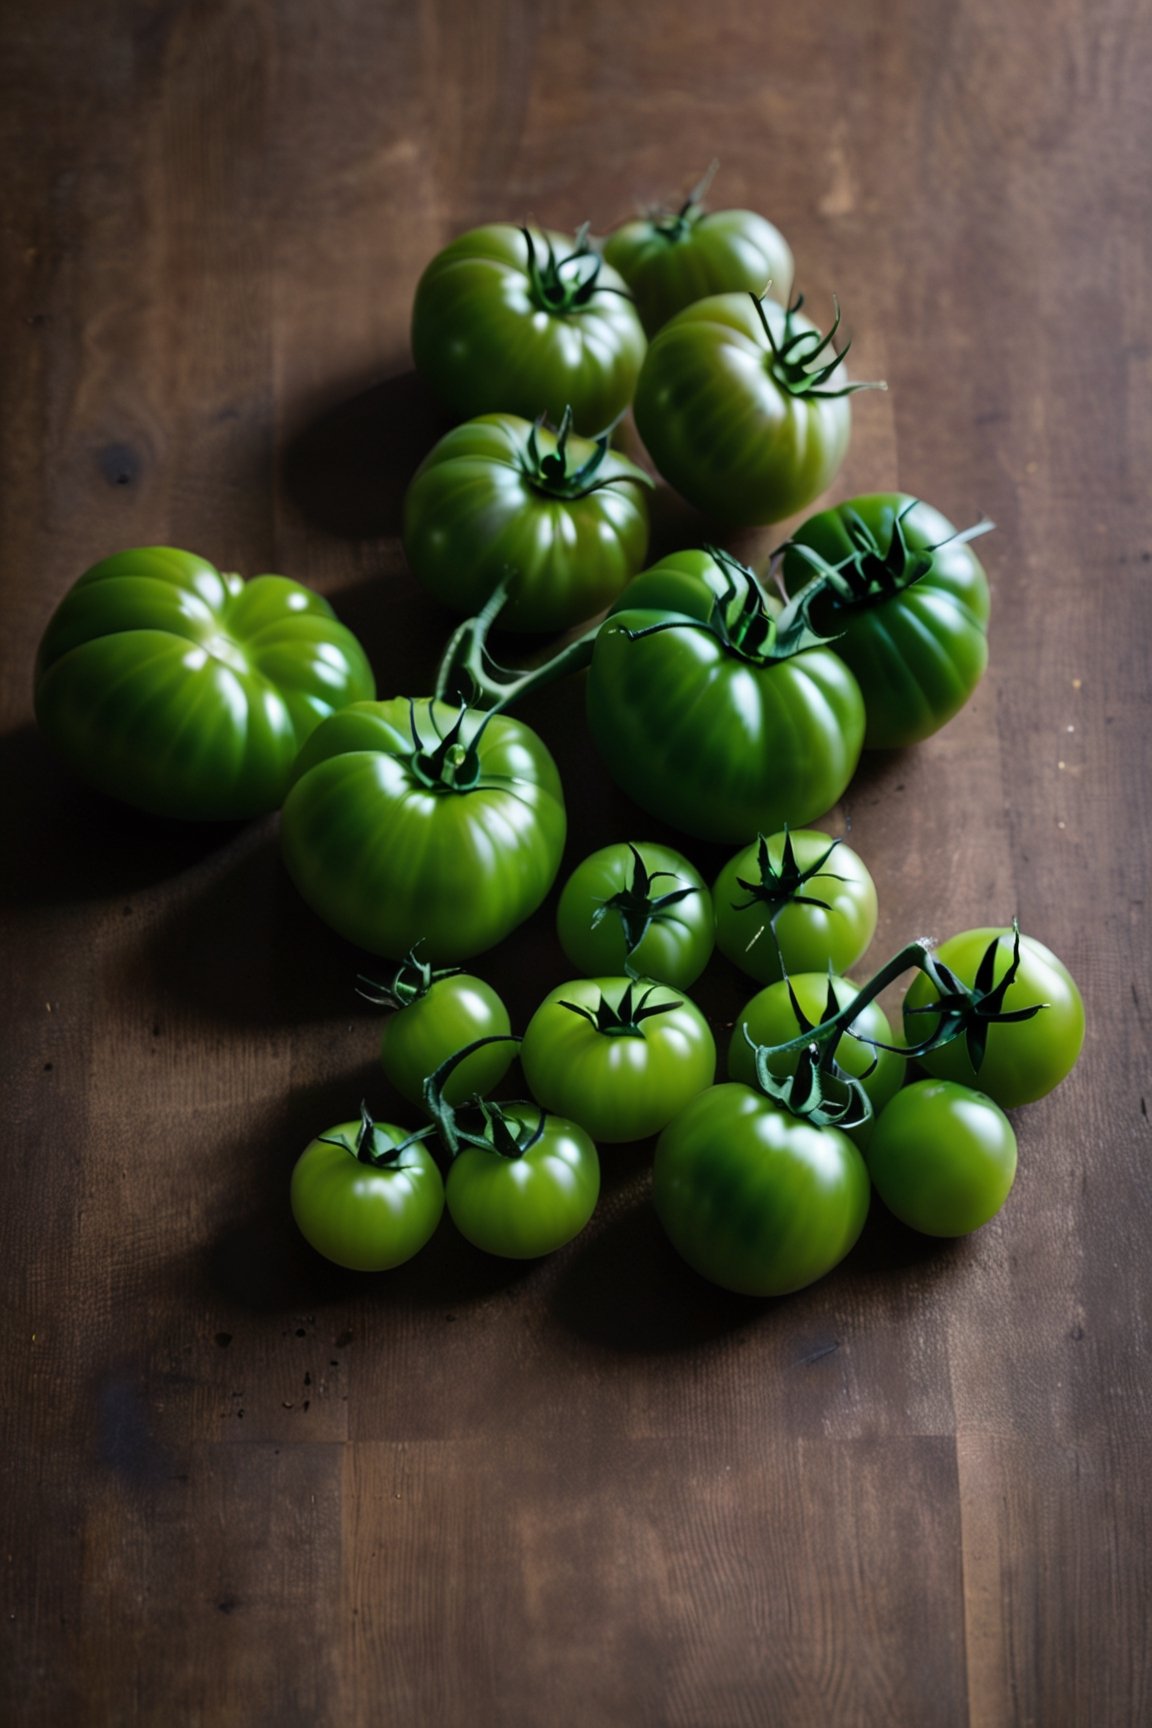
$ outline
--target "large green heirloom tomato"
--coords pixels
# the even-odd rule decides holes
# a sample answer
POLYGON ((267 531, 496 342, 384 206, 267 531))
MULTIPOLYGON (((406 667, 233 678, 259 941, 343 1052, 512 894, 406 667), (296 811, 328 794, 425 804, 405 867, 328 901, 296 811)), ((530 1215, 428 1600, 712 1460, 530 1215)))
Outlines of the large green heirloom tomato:
POLYGON ((839 658, 793 621, 772 619, 752 573, 723 554, 688 552, 673 555, 633 580, 597 635, 587 682, 587 714, 591 734, 614 779, 642 808, 682 831, 708 840, 735 843, 791 825, 798 827, 827 812, 844 793, 858 761, 864 730, 863 702, 854 678, 839 658))
POLYGON ((937 510, 902 493, 861 496, 813 516, 799 528, 788 545, 781 568, 792 593, 815 576, 826 578, 825 590, 810 612, 816 626, 834 638, 833 649, 852 670, 862 688, 867 716, 865 747, 892 748, 914 744, 936 731, 968 701, 986 667, 989 593, 985 572, 966 542, 990 523, 961 534, 937 510))
POLYGON ((636 425, 661 475, 692 505, 716 521, 735 526, 771 523, 804 508, 832 482, 847 451, 851 418, 848 393, 866 386, 848 384, 841 363, 847 348, 827 358, 840 316, 825 337, 799 312, 799 300, 786 310, 753 294, 726 294, 703 299, 677 314, 653 339, 639 376, 634 405, 636 425))
POLYGON ((679 988, 688 988, 703 970, 713 950, 713 909, 706 885, 691 863, 675 850, 656 844, 623 842, 603 847, 579 863, 564 885, 557 908, 557 931, 565 955, 583 974, 623 974, 626 962, 640 975, 679 988))
POLYGON ((854 1246, 867 1216, 870 1193, 869 1176, 861 1155, 845 1133, 798 1119, 750 1087, 732 1082, 702 1091, 667 1127, 656 1145, 653 1192, 657 1214, 674 1247, 697 1272, 726 1289, 755 1296, 775 1296, 799 1290, 832 1270, 854 1246))
POLYGON ((548 993, 528 1024, 520 1051, 522 1069, 534 1096, 545 1107, 580 1123, 597 1143, 636 1141, 660 1131, 693 1095, 713 1082, 716 1057, 714 1041, 705 1019, 690 1001, 664 985, 640 983, 626 976, 572 980, 548 993))
POLYGON ((435 1162, 424 1146, 404 1129, 386 1123, 374 1122, 365 1110, 360 1121, 342 1123, 310 1142, 293 1169, 289 1198, 296 1223, 309 1243, 326 1258, 346 1268, 364 1271, 387 1270, 408 1260, 427 1243, 440 1220, 445 1201, 443 1180, 435 1162))
POLYGON ((871 942, 878 916, 876 886, 861 858, 843 842, 814 829, 763 836, 730 859, 720 872, 713 887, 717 946, 734 964, 763 983, 773 982, 788 974, 825 970, 843 974, 856 964, 871 942))
POLYGON ((438 599, 467 613, 479 611, 502 579, 509 579, 509 596, 498 616, 501 629, 556 632, 583 621, 612 602, 644 561, 648 543, 647 474, 609 449, 606 436, 594 442, 571 435, 567 414, 556 433, 507 413, 467 421, 440 440, 417 470, 404 502, 404 546, 412 571, 438 599))
POLYGON ((1016 1138, 1008 1119, 992 1100, 968 1087, 948 1081, 923 1080, 900 1091, 881 1114, 868 1148, 868 1166, 874 1185, 889 1209, 908 1226, 931 1236, 954 1237, 971 1232, 989 1221, 1002 1207, 1013 1185, 1017 1161, 1016 1138))
MULTIPOLYGON (((848 980, 823 973, 802 973, 766 986, 744 1007, 734 1027, 727 1056, 728 1078, 752 1086, 756 1080, 755 1046, 775 1046, 787 1043, 852 1002, 858 988, 848 980), (798 1017, 792 996, 801 1009, 798 1017)), ((876 1049, 876 1044, 891 1046, 894 1038, 887 1018, 877 1002, 866 1003, 848 1033, 837 1041, 835 1063, 848 1075, 860 1081, 875 1113, 881 1112, 902 1084, 906 1063, 890 1049, 876 1049)), ((795 1072, 800 1054, 799 1050, 769 1059, 769 1071, 778 1078, 795 1072)), ((859 1147, 868 1145, 874 1128, 874 1117, 857 1126, 845 1130, 859 1147)))
MULTIPOLYGON (((940 944, 932 958, 946 967, 960 987, 1003 1019, 991 1018, 983 1029, 986 1041, 981 1061, 974 1063, 968 1037, 961 1036, 918 1058, 933 1077, 950 1080, 985 1093, 1004 1110, 1041 1099, 1071 1071, 1079 1055, 1085 1032, 1084 1006, 1078 988, 1064 964, 1044 945, 1011 929, 983 928, 964 932, 940 944)), ((904 1030, 910 1047, 936 1033, 949 1000, 924 972, 917 973, 904 1000, 904 1030)))
POLYGON ((336 709, 375 695, 374 678, 361 646, 323 598, 285 577, 264 574, 247 582, 190 553, 168 548, 147 548, 119 553, 90 568, 67 593, 50 621, 40 647, 35 672, 36 720, 50 743, 79 778, 103 792, 156 815, 197 820, 243 819, 276 809, 283 797, 297 752, 316 726, 336 709))
POLYGON ((446 1184, 447 1207, 456 1227, 475 1246, 491 1254, 515 1259, 534 1258, 560 1249, 586 1226, 594 1211, 600 1188, 600 1167, 595 1145, 582 1127, 529 1105, 505 1103, 498 1108, 508 1133, 500 1138, 506 1149, 472 1143, 461 1148, 453 1158, 446 1184))
POLYGON ((646 344, 641 324, 624 281, 589 248, 585 234, 573 237, 496 223, 467 232, 441 251, 427 266, 417 286, 412 317, 412 347, 416 367, 449 406, 465 418, 503 410, 531 419, 543 412, 556 423, 570 404, 577 427, 588 434, 606 430, 630 404, 646 344))
POLYGON ((281 833, 286 867, 308 904, 338 933, 372 952, 399 959, 421 942, 421 956, 435 964, 458 961, 492 947, 534 911, 548 893, 559 866, 567 828, 561 784, 552 757, 533 730, 503 714, 485 714, 429 699, 397 700, 352 705, 320 726, 299 756, 283 811, 281 833))
POLYGON ((603 256, 618 271, 631 289, 646 330, 651 336, 677 312, 706 297, 745 290, 759 295, 770 291, 773 298, 786 305, 792 291, 794 258, 782 234, 763 216, 745 209, 708 212, 703 201, 712 179, 713 168, 677 210, 659 210, 622 224, 607 237, 602 246, 603 256))

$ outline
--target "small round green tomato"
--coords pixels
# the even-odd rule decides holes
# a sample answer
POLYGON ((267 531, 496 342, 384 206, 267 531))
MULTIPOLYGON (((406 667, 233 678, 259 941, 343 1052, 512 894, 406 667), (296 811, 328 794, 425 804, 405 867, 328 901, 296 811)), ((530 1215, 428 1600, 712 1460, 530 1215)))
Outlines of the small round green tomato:
POLYGON ((877 923, 877 896, 872 876, 856 852, 815 829, 762 837, 729 860, 720 873, 713 888, 717 945, 726 957, 748 974, 766 984, 781 979, 781 958, 787 974, 828 970, 841 975, 854 966, 870 945, 877 923))
POLYGON ((1013 1185, 1017 1161, 1016 1137, 1006 1115, 989 1097, 966 1086, 947 1081, 922 1080, 899 1092, 882 1112, 868 1148, 868 1165, 874 1185, 889 1209, 909 1227, 931 1236, 952 1237, 969 1233, 989 1221, 1003 1205, 1013 1185))
MULTIPOLYGON (((464 972, 433 979, 426 991, 388 1016, 381 1035, 380 1060, 387 1079, 411 1103, 423 1105, 425 1081, 456 1051, 481 1038, 511 1035, 508 1011, 496 991, 482 979, 464 972)), ((467 1057, 450 1075, 444 1087, 444 1098, 452 1106, 474 1096, 486 1097, 503 1078, 516 1052, 513 1042, 491 1044, 467 1057)))
MULTIPOLYGON (((730 1079, 752 1086, 756 1083, 755 1055, 744 1030, 758 1046, 773 1046, 789 1042, 805 1030, 796 1017, 789 991, 789 984, 809 1025, 814 1026, 825 1018, 830 986, 839 1009, 849 1004, 858 988, 846 978, 831 978, 825 973, 804 973, 765 987, 745 1006, 734 1028, 728 1052, 727 1068, 730 1079)), ((866 1003, 852 1029, 838 1043, 835 1060, 852 1078, 859 1078, 876 1114, 880 1112, 902 1085, 906 1066, 904 1059, 890 1050, 878 1050, 866 1039, 889 1045, 893 1042, 891 1027, 878 1002, 866 1003)), ((796 1071, 799 1051, 771 1059, 769 1069, 778 1079, 796 1071)), ((876 1117, 847 1131, 858 1147, 869 1145, 876 1117)))
POLYGON ((666 1128, 656 1147, 653 1192, 658 1217, 674 1247, 696 1271, 725 1289, 756 1296, 782 1295, 801 1289, 831 1271, 850 1251, 860 1234, 868 1212, 870 1185, 866 1165, 851 1140, 837 1129, 817 1127, 791 1116, 761 1094, 741 1084, 726 1084, 703 1091, 666 1128))
POLYGON ((655 843, 623 843, 610 844, 585 858, 570 875, 562 891, 556 913, 559 940, 568 960, 584 974, 621 975, 628 960, 639 974, 678 988, 688 988, 702 972, 713 950, 713 920, 711 900, 703 879, 688 860, 672 849, 655 843))
POLYGON ((404 547, 413 574, 442 602, 468 614, 480 610, 502 578, 511 584, 498 618, 500 629, 541 632, 568 629, 609 605, 643 564, 648 542, 647 474, 601 442, 569 435, 566 419, 558 434, 512 415, 487 415, 449 431, 425 458, 407 491, 404 512, 404 547))
MULTIPOLYGON (((1086 1028, 1081 994, 1066 967, 1047 947, 1027 936, 1020 936, 1020 969, 1005 994, 1003 1009, 1010 1012, 1042 1003, 1041 1011, 1023 1022, 990 1024, 982 1063, 974 1069, 963 1036, 920 1058, 921 1064, 931 1075, 983 1091, 1005 1110, 1041 1099, 1069 1074, 1079 1056, 1086 1028)), ((1012 929, 979 928, 952 937, 938 946, 936 955, 964 984, 974 986, 981 963, 991 943, 997 943, 992 984, 999 984, 1012 961, 1014 939, 1012 929)), ((929 977, 919 971, 904 1001, 904 1033, 910 1046, 930 1036, 940 1023, 937 1015, 913 1010, 929 1009, 939 996, 929 977)))
POLYGON ((402 1264, 416 1254, 433 1235, 444 1208, 444 1184, 436 1164, 422 1143, 412 1143, 396 1151, 409 1136, 406 1129, 365 1119, 342 1123, 310 1142, 294 1166, 289 1197, 294 1218, 304 1237, 322 1256, 339 1265, 357 1271, 383 1271, 402 1264))
POLYGON ((504 1104, 500 1108, 513 1131, 542 1129, 540 1138, 517 1157, 466 1145, 453 1160, 446 1183, 447 1208, 455 1224, 468 1241, 485 1252, 512 1259, 533 1258, 553 1252, 575 1237, 591 1218, 599 1194, 600 1170, 595 1144, 580 1126, 529 1106, 504 1104))
POLYGON ((547 1108, 579 1122, 598 1143, 635 1141, 657 1133, 697 1092, 711 1084, 715 1074, 716 1048, 706 1020, 689 1000, 669 987, 616 976, 573 980, 551 991, 529 1021, 520 1050, 521 1065, 534 1097, 547 1108))

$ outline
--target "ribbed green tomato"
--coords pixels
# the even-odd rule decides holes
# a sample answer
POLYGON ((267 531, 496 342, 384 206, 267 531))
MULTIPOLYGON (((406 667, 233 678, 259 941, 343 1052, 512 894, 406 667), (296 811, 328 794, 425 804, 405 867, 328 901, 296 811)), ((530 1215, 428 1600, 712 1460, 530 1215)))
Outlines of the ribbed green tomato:
POLYGON ((889 1209, 908 1226, 931 1236, 956 1237, 981 1227, 1001 1209, 1013 1185, 1018 1159, 1015 1133, 1003 1111, 986 1095, 950 1081, 924 1080, 907 1087, 892 1100, 878 1120, 868 1150, 868 1166, 874 1185, 889 1209))
POLYGON ((457 1153, 448 1172, 446 1196, 449 1213, 460 1232, 475 1246, 491 1254, 514 1259, 535 1258, 561 1248, 584 1228, 594 1211, 600 1188, 600 1167, 595 1145, 582 1127, 526 1104, 502 1104, 501 1110, 513 1135, 533 1142, 515 1156, 469 1144, 457 1153))
POLYGON ((161 547, 126 551, 103 560, 78 579, 55 611, 40 646, 35 673, 36 716, 45 737, 77 776, 104 793, 156 815, 196 820, 243 819, 279 806, 298 750, 319 723, 333 711, 375 694, 373 674, 361 646, 322 597, 279 575, 264 575, 246 582, 187 552, 161 547))
POLYGON ((771 293, 774 299, 786 305, 792 290, 795 260, 780 230, 762 216, 746 209, 707 211, 695 193, 678 211, 661 212, 624 222, 603 241, 603 255, 630 286, 647 333, 652 336, 676 313, 706 297, 733 292, 771 293))
MULTIPOLYGON (((1003 1009, 1009 1013, 1040 1004, 1045 1005, 1031 1019, 988 1025, 984 1059, 975 1069, 962 1036, 920 1058, 922 1066, 935 1077, 952 1081, 986 1094, 1004 1110, 1039 1100, 1069 1074, 1078 1058, 1086 1029, 1082 996, 1066 967, 1046 946, 1027 936, 1020 936, 1020 969, 1005 993, 1003 1009)), ((974 986, 988 946, 996 944, 991 984, 998 985, 1013 961, 1014 931, 1001 928, 981 928, 964 932, 941 943, 934 953, 964 985, 974 986)), ((918 972, 904 999, 904 1030, 910 1045, 932 1036, 939 1024, 939 1017, 930 1011, 940 994, 924 972, 918 972)))
POLYGON ((691 985, 703 970, 713 950, 712 901, 702 877, 682 854, 659 844, 623 842, 601 848, 580 863, 566 881, 557 906, 557 931, 565 956, 584 974, 622 975, 627 961, 639 975, 682 989, 691 985))
POLYGON ((290 1201, 295 1222, 312 1247, 332 1262, 352 1270, 381 1271, 400 1265, 417 1253, 433 1235, 444 1209, 444 1183, 433 1159, 422 1143, 402 1144, 410 1138, 406 1129, 365 1119, 342 1123, 310 1142, 292 1170, 290 1201))
POLYGON ((495 223, 462 234, 432 259, 417 284, 412 317, 412 347, 416 368, 448 406, 465 418, 505 410, 530 420, 543 413, 557 423, 569 405, 579 432, 592 435, 607 429, 630 403, 646 344, 642 326, 624 281, 589 248, 585 239, 495 223))
POLYGON ((344 937, 375 953, 400 958, 420 943, 422 957, 435 964, 462 960, 492 947, 534 911, 551 887, 563 852, 566 822, 561 783, 551 755, 532 729, 502 714, 488 716, 439 701, 399 699, 354 705, 323 723, 298 758, 281 822, 283 854, 290 875, 313 910, 344 937))
POLYGON ((413 572, 439 600, 468 614, 480 610, 501 578, 510 579, 509 597, 499 615, 499 627, 527 631, 558 631, 580 623, 612 602, 643 563, 648 543, 647 474, 606 446, 568 434, 565 423, 558 434, 510 414, 492 414, 468 421, 443 437, 419 467, 404 501, 404 547, 413 572))
POLYGON ((862 1157, 845 1133, 799 1120, 753 1089, 734 1083, 712 1087, 695 1097, 661 1134, 655 1153, 653 1193, 657 1214, 674 1247, 697 1272, 726 1289, 755 1296, 776 1296, 799 1290, 832 1270, 846 1256, 860 1235, 868 1212, 871 1183, 862 1157))
POLYGON ((717 946, 736 966, 763 983, 774 982, 782 977, 781 963, 788 974, 829 970, 841 975, 855 965, 871 943, 878 916, 876 889, 868 869, 853 849, 818 830, 802 830, 762 837, 727 861, 713 887, 717 946))
POLYGON ((867 717, 865 747, 892 748, 914 744, 935 732, 967 702, 986 668, 989 591, 985 571, 967 544, 939 511, 905 494, 880 494, 854 498, 810 518, 795 533, 781 565, 789 590, 796 593, 817 571, 799 548, 809 548, 839 573, 834 589, 812 606, 813 623, 835 638, 832 647, 852 670, 863 692, 867 717))
POLYGON ((843 794, 857 765, 863 736, 864 714, 859 688, 843 662, 827 648, 813 646, 775 657, 766 633, 771 622, 749 571, 730 573, 730 601, 716 602, 715 585, 721 569, 711 553, 677 553, 636 578, 598 632, 587 681, 587 716, 592 738, 617 783, 643 808, 684 833, 733 844, 789 825, 799 827, 826 813, 843 794), (645 609, 632 609, 633 595, 642 595, 645 609))
MULTIPOLYGON (((767 986, 748 1002, 735 1024, 726 1060, 729 1078, 751 1086, 756 1083, 755 1053, 744 1032, 758 1045, 773 1046, 791 1042, 805 1029, 795 1012, 789 990, 790 986, 810 1027, 824 1019, 830 987, 835 997, 835 1007, 844 1008, 858 992, 850 980, 821 973, 801 973, 767 986)), ((852 1031, 841 1038, 836 1048, 836 1062, 849 1076, 859 1079, 877 1115, 903 1084, 906 1061, 890 1049, 878 1050, 868 1040, 891 1046, 894 1037, 886 1016, 876 1001, 864 1005, 852 1031)), ((793 1051, 770 1060, 770 1072, 779 1078, 795 1072, 800 1052, 793 1051)), ((845 1130, 859 1147, 869 1145, 875 1122, 874 1117, 858 1127, 845 1130)))
POLYGON ((570 981, 549 992, 530 1020, 519 1051, 523 1072, 534 1097, 546 1108, 580 1123, 597 1143, 634 1141, 655 1134, 701 1089, 713 1083, 716 1055, 712 1033, 698 1009, 676 989, 622 977, 598 977, 570 981))
POLYGON ((744 292, 701 299, 672 318, 653 339, 639 376, 634 403, 636 426, 659 472, 689 503, 717 522, 734 526, 773 523, 804 508, 832 483, 847 450, 851 421, 845 374, 834 353, 829 362, 827 341, 802 314, 744 292))

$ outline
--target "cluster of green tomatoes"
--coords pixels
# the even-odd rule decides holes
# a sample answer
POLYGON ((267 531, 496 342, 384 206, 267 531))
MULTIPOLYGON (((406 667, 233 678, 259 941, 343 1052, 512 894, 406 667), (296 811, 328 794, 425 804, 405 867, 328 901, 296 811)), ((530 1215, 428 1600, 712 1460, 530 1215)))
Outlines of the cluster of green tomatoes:
POLYGON ((412 337, 417 368, 462 420, 423 460, 405 498, 404 549, 417 580, 463 617, 426 692, 380 700, 365 652, 320 596, 278 575, 243 581, 188 553, 155 547, 111 556, 81 576, 49 622, 36 668, 37 720, 65 761, 97 788, 164 817, 237 820, 280 808, 283 861, 305 900, 336 932, 399 968, 375 993, 393 1008, 383 1050, 389 1076, 427 1119, 411 1131, 360 1116, 310 1144, 292 1177, 294 1214, 320 1252, 349 1266, 386 1268, 411 1256, 436 1226, 445 1203, 464 1235, 491 1252, 529 1257, 560 1246, 588 1221, 600 1186, 595 1144, 656 1136, 655 1205, 673 1243, 708 1278, 761 1295, 799 1288, 835 1265, 857 1239, 873 1184, 905 1221, 936 1234, 964 1233, 993 1215, 1011 1184, 1016 1146, 1001 1109, 1041 1095, 1073 1065, 1084 1029, 1079 996, 1059 961, 1015 930, 970 932, 937 950, 914 943, 860 990, 844 979, 871 940, 876 892, 856 855, 806 828, 843 796, 864 747, 904 747, 930 735, 966 702, 987 664, 988 579, 963 533, 925 502, 895 492, 854 499, 812 515, 772 557, 773 586, 717 545, 673 553, 647 569, 649 474, 612 447, 614 426, 629 407, 659 474, 720 526, 768 523, 801 511, 832 482, 847 448, 852 390, 836 340, 804 319, 783 237, 751 211, 708 212, 700 188, 677 210, 625 225, 603 243, 497 224, 461 236, 430 263, 415 292, 412 337), (681 855, 627 842, 585 861, 560 896, 560 941, 581 975, 550 994, 518 1041, 488 986, 458 965, 496 945, 546 900, 568 840, 563 786, 546 744, 508 709, 544 682, 585 669, 587 730, 603 765, 639 808, 687 836, 742 848, 711 892, 681 855), (685 994, 716 943, 766 985, 740 1019, 721 1086, 709 1027, 685 994), (551 657, 525 673, 495 659, 491 632, 571 633, 551 657), (899 1046, 873 998, 906 968, 915 969, 899 1046), (517 1045, 534 1103, 489 1103, 517 1045), (427 1143, 435 1136, 449 1161, 446 1189, 427 1143), (902 1085, 910 1059, 930 1078, 902 1085))

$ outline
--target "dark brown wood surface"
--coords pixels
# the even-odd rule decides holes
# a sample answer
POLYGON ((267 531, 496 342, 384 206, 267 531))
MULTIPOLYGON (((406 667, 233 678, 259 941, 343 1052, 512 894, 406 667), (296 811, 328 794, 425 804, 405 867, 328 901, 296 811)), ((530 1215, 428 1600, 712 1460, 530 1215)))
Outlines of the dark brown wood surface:
MULTIPOLYGON (((1151 1505, 1147 881, 1150 520, 1149 13, 1131 0, 864 0, 839 7, 366 0, 51 0, 5 8, 0 114, 3 226, 2 734, 6 987, 0 1225, 4 1340, 1 1714, 20 1725, 617 1725, 621 1728, 870 1728, 877 1724, 1129 1728, 1152 1719, 1148 1626, 1151 1505), (866 763, 840 810, 881 889, 880 957, 908 938, 1019 917, 1079 978, 1090 1018, 1081 1067, 1055 1095, 1019 1113, 1020 1179, 1002 1216, 969 1241, 932 1246, 876 1216, 844 1268, 796 1298, 759 1305, 700 1283, 663 1243, 646 1195, 650 1147, 604 1155, 604 1199, 588 1234, 550 1261, 519 1268, 471 1252, 448 1226, 410 1267, 376 1281, 329 1269, 297 1241, 285 1198, 294 1156, 315 1131, 388 1094, 374 1065, 378 1023, 352 992, 359 957, 307 914, 279 866, 275 822, 202 832, 126 814, 76 786, 48 756, 31 723, 31 665, 41 630, 70 581, 98 557, 130 545, 187 545, 228 569, 282 571, 316 585, 364 637, 386 693, 422 687, 447 626, 406 572, 397 532, 404 482, 445 421, 409 372, 407 313, 421 266, 452 234, 486 219, 606 227, 643 201, 686 186, 718 155, 715 202, 763 208, 790 236, 811 303, 842 297, 860 377, 886 377, 890 393, 857 399, 854 442, 834 496, 899 485, 963 521, 994 517, 992 664, 972 705, 926 746, 866 763)), ((569 861, 643 823, 595 766, 572 689, 554 688, 527 713, 556 748, 574 806, 569 861)), ((548 906, 482 968, 507 991, 518 1024, 563 973, 548 906)), ((716 962, 699 996, 719 1030, 744 999, 736 973, 716 962)), ((703 531, 681 509, 661 507, 663 544, 703 531)), ((762 557, 779 536, 769 529, 738 544, 762 557)))

